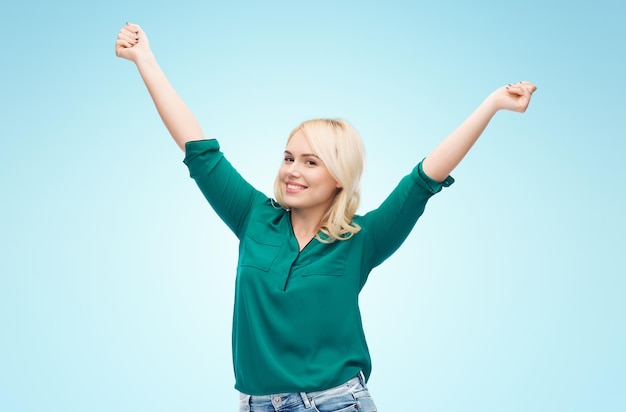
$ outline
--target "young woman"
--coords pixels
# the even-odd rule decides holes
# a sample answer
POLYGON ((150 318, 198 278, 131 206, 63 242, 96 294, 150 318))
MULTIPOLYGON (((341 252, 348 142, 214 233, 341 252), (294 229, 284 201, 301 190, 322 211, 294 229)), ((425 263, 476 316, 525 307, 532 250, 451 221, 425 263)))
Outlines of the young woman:
POLYGON ((371 372, 371 362, 362 326, 357 298, 371 270, 395 252, 409 234, 431 196, 454 181, 449 175, 470 149, 498 110, 525 111, 536 87, 527 81, 498 88, 449 136, 405 177, 378 208, 362 216, 355 214, 359 203, 359 186, 363 165, 363 145, 358 133, 346 121, 322 119, 307 121, 295 128, 289 136, 275 183, 275 201, 251 187, 225 159, 216 140, 206 140, 195 118, 165 77, 150 49, 147 36, 139 26, 127 23, 119 32, 116 43, 116 54, 135 63, 166 127, 185 155, 185 162, 201 190, 213 208, 240 240, 233 325, 233 361, 241 411, 303 411, 336 412, 352 410, 377 411, 365 384, 371 372))

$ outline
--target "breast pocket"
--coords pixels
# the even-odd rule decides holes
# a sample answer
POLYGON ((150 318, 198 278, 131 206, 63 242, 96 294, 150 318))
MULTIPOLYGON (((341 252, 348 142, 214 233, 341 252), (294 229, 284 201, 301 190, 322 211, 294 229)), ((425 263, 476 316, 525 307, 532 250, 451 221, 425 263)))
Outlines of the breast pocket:
POLYGON ((307 257, 306 265, 303 265, 302 276, 343 276, 345 267, 346 249, 344 248, 335 248, 329 247, 319 253, 314 253, 307 257))
POLYGON ((266 241, 259 241, 247 236, 244 239, 244 241, 241 261, 241 265, 244 266, 256 268, 266 272, 269 271, 272 265, 278 256, 281 246, 280 244, 271 244, 266 241))

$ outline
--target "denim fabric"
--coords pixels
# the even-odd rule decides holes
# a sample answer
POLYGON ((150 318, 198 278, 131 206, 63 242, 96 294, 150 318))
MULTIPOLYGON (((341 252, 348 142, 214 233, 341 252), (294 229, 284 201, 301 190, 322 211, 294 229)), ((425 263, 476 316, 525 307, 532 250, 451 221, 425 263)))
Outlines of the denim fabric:
POLYGON ((339 386, 327 390, 316 392, 287 393, 258 396, 253 396, 240 393, 240 399, 239 412, 346 412, 350 411, 371 412, 377 412, 376 407, 368 391, 361 373, 360 375, 339 386))

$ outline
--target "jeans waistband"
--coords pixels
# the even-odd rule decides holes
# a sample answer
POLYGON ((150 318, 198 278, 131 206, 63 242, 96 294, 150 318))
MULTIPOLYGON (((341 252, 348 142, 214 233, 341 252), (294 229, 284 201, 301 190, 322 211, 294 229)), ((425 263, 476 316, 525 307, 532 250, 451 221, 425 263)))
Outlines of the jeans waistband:
POLYGON ((267 395, 249 395, 242 393, 240 393, 241 398, 247 398, 247 404, 256 403, 267 403, 271 402, 274 406, 278 406, 287 402, 301 401, 307 409, 312 407, 310 403, 312 398, 324 392, 330 391, 343 386, 352 387, 359 385, 366 386, 365 377, 361 370, 357 375, 341 385, 320 391, 307 392, 283 393, 267 395))

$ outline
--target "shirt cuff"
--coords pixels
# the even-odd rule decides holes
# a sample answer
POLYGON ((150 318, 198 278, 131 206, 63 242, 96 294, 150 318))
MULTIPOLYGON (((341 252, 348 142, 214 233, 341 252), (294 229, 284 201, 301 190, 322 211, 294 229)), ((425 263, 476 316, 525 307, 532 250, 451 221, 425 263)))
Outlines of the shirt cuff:
POLYGON ((448 187, 454 183, 454 177, 448 176, 443 182, 439 182, 433 179, 426 174, 423 170, 422 165, 424 158, 417 166, 414 171, 430 190, 433 194, 437 193, 441 191, 443 187, 448 187))
POLYGON ((185 143, 185 157, 183 161, 189 167, 189 163, 195 158, 207 152, 220 151, 220 145, 216 139, 202 139, 204 140, 189 141, 185 143))

